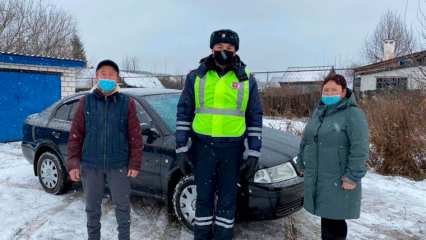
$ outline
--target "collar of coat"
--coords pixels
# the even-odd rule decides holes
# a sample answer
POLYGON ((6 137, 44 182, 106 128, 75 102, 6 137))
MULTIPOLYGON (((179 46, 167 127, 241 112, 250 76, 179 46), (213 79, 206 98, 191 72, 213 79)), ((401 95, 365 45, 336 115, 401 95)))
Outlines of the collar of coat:
POLYGON ((234 63, 229 67, 228 67, 223 70, 219 69, 213 57, 213 54, 210 55, 200 60, 200 65, 197 70, 197 75, 201 78, 208 72, 206 71, 212 70, 217 72, 221 71, 225 74, 229 71, 234 71, 240 82, 245 81, 249 79, 249 77, 245 71, 246 65, 240 58, 237 54, 234 59, 234 63))
POLYGON ((119 94, 120 88, 118 85, 114 91, 107 95, 106 95, 99 89, 98 89, 96 85, 95 87, 93 87, 91 91, 96 97, 105 99, 106 100, 111 100, 115 103, 117 100, 117 95, 119 94))

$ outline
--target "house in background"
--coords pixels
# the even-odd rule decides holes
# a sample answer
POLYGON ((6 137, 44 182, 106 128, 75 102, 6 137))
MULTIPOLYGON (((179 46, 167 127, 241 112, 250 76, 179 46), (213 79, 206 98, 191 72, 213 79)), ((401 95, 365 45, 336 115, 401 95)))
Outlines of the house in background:
MULTIPOLYGON (((278 82, 281 88, 289 89, 289 92, 293 92, 299 94, 305 94, 320 91, 322 82, 329 73, 333 66, 322 66, 320 67, 290 67, 280 76, 271 78, 271 81, 278 82)), ((353 75, 351 69, 335 69, 336 73, 344 76, 348 83, 348 87, 352 88, 353 75)))
MULTIPOLYGON (((164 88, 163 84, 162 84, 158 78, 152 74, 148 72, 144 72, 140 71, 136 72, 124 71, 120 71, 120 77, 122 81, 122 87, 133 88, 164 88)), ((76 87, 77 91, 83 91, 91 89, 95 85, 95 80, 96 70, 93 68, 84 68, 79 71, 77 75, 76 83, 76 87)))
POLYGON ((354 71, 355 78, 354 79, 354 90, 358 93, 363 93, 375 91, 394 89, 401 90, 411 90, 423 88, 426 86, 426 51, 422 51, 399 57, 389 59, 379 62, 355 68, 354 71))
POLYGON ((120 71, 120 76, 126 87, 135 88, 164 88, 163 84, 161 82, 158 77, 153 75, 153 74, 146 72, 138 72, 120 71))

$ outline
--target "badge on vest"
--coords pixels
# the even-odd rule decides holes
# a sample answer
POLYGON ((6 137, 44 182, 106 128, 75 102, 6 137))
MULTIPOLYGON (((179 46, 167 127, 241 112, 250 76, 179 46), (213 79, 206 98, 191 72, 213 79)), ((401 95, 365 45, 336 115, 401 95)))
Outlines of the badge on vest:
POLYGON ((232 84, 232 88, 235 89, 239 89, 240 88, 240 84, 236 82, 233 82, 232 84))

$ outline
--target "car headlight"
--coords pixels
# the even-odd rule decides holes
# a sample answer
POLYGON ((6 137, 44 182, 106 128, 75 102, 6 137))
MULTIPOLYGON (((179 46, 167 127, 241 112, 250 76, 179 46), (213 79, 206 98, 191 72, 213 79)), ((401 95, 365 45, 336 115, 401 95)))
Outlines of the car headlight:
POLYGON ((273 167, 259 170, 255 173, 254 180, 255 183, 274 183, 291 179, 296 177, 298 175, 297 174, 294 168, 290 162, 286 162, 286 163, 273 167))

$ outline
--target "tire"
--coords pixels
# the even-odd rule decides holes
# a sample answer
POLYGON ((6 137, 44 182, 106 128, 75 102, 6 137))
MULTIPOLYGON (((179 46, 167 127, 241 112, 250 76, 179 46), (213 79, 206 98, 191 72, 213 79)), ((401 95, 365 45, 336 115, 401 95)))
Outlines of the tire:
POLYGON ((190 175, 191 176, 186 176, 180 179, 176 186, 174 190, 172 202, 175 215, 178 219, 188 230, 193 231, 193 226, 195 219, 196 195, 196 188, 195 183, 194 176, 190 175))
POLYGON ((46 152, 41 154, 37 162, 37 173, 40 183, 45 191, 49 193, 57 195, 63 193, 66 187, 66 177, 67 177, 65 169, 56 154, 50 152, 46 152))

